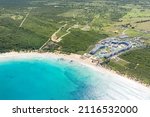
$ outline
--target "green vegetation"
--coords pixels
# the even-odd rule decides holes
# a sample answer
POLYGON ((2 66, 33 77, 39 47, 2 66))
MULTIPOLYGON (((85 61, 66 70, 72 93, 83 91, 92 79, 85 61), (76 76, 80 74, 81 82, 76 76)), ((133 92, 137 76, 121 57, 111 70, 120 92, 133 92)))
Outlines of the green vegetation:
MULTIPOLYGON (((67 24, 67 26, 60 31, 60 32, 56 34, 59 37, 66 33, 66 30, 70 27, 75 26, 73 25, 78 24, 80 28, 88 25, 93 30, 88 32, 80 31, 75 32, 80 36, 75 36, 73 31, 69 36, 67 35, 62 41, 59 45, 62 51, 72 52, 77 53, 80 51, 85 52, 91 45, 96 43, 99 37, 97 32, 101 32, 103 27, 107 26, 114 22, 119 20, 129 9, 122 8, 116 4, 113 5, 105 3, 105 0, 100 2, 99 0, 91 1, 93 0, 80 1, 72 0, 68 1, 64 0, 61 1, 57 0, 45 0, 41 1, 33 0, 4 0, 6 1, 0 0, 0 52, 5 52, 15 50, 23 50, 38 49, 50 38, 53 33, 59 29, 62 25, 67 24), (78 38, 79 37, 80 42, 85 44, 84 49, 77 45, 73 46, 74 48, 69 47, 67 48, 64 43, 68 43, 72 46, 78 38), (75 49, 75 47, 80 47, 79 49, 75 49), (71 41, 76 38, 76 40, 71 41), (69 40, 70 42, 65 41, 69 40), (21 26, 21 22, 23 22, 22 24, 21 26)), ((52 48, 47 48, 50 52, 52 48)), ((79 41, 75 44, 80 44, 79 41)), ((59 47, 57 46, 56 51, 59 47)))
POLYGON ((69 25, 66 24, 66 25, 62 27, 60 31, 56 33, 56 35, 58 38, 66 34, 67 33, 67 29, 69 29, 69 25))
POLYGON ((23 28, 18 28, 18 22, 13 20, 14 19, 8 18, 3 18, 1 19, 0 20, 0 24, 3 24, 0 27, 0 52, 6 52, 12 50, 21 51, 19 50, 24 50, 28 49, 28 50, 32 49, 36 49, 40 47, 42 42, 43 43, 48 39, 31 31, 23 28))
POLYGON ((99 41, 102 39, 106 38, 108 36, 105 34, 99 34, 93 31, 87 31, 87 32, 76 29, 75 29, 71 31, 71 33, 64 37, 62 41, 59 42, 60 47, 61 45, 61 50, 68 53, 82 53, 82 54, 88 49, 89 45, 97 44, 95 43, 99 41))
POLYGON ((126 34, 130 36, 131 37, 137 37, 143 35, 143 33, 139 31, 132 29, 128 29, 126 32, 126 34))
MULTIPOLYGON (((135 29, 130 28, 126 31, 129 36, 142 36, 149 39, 149 35, 139 31, 144 29, 149 30, 148 26, 149 22, 142 23, 138 22, 141 21, 150 20, 150 11, 148 6, 150 3, 148 0, 139 0, 141 1, 135 0, 130 1, 114 0, 60 0, 41 0, 43 1, 35 0, 0 0, 0 39, 4 41, 0 41, 0 51, 9 51, 17 49, 15 48, 22 49, 28 49, 28 47, 36 49, 40 48, 43 44, 45 40, 45 42, 50 38, 53 33, 59 29, 62 25, 66 24, 68 25, 56 34, 59 37, 66 33, 66 30, 70 27, 78 24, 80 29, 88 25, 92 31, 96 33, 99 32, 104 32, 110 35, 117 35, 121 33, 124 29, 122 29, 122 25, 130 24, 135 29), (30 14, 26 19, 20 29, 19 26, 28 13, 30 14), (9 43, 6 50, 3 46, 2 42, 9 43), (33 42, 34 38, 33 41, 30 37, 37 38, 38 42, 33 42), (13 40, 17 44, 14 46, 13 40), (23 43, 25 43, 26 46, 24 47, 23 43), (19 39, 15 37, 19 37, 19 39)), ((95 43, 88 43, 87 48, 93 44, 95 43)), ((65 50, 62 45, 61 45, 61 50, 65 50)), ((67 36, 67 38, 73 38, 68 36, 67 36)), ((84 49, 80 51, 87 50, 88 49, 84 49)), ((81 36, 84 31, 81 32, 81 36)), ((70 52, 73 52, 71 49, 70 52)))
POLYGON ((149 73, 150 69, 150 48, 144 48, 142 49, 138 49, 130 51, 124 54, 120 55, 120 59, 121 58, 126 61, 128 62, 125 64, 120 63, 122 62, 118 62, 114 61, 114 60, 109 63, 109 66, 114 70, 116 70, 125 75, 127 75, 134 78, 138 78, 136 79, 150 85, 150 71, 149 73))

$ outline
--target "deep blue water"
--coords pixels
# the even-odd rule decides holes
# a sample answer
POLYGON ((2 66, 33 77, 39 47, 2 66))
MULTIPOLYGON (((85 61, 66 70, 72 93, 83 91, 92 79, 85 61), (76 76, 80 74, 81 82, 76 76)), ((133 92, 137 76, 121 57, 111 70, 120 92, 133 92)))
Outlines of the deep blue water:
POLYGON ((115 78, 109 74, 102 73, 92 70, 92 69, 74 62, 64 61, 56 59, 52 59, 48 60, 49 59, 40 58, 42 59, 22 60, 15 60, 17 61, 12 60, 3 62, 0 62, 0 100, 84 100, 95 99, 93 100, 100 99, 150 99, 150 89, 136 83, 128 81, 127 79, 115 78))

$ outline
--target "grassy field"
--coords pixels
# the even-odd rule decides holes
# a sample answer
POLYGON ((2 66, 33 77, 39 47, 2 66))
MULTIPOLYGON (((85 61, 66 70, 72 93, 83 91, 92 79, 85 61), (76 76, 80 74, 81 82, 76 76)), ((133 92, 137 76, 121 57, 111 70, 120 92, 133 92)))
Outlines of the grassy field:
MULTIPOLYGON (((37 35, 42 40, 46 38, 48 39, 56 30, 65 23, 66 23, 72 26, 75 24, 84 25, 82 26, 88 25, 94 30, 99 32, 106 26, 107 26, 113 22, 117 21, 123 16, 127 13, 128 9, 122 8, 118 5, 117 4, 116 6, 115 1, 111 2, 106 3, 105 0, 102 1, 96 0, 93 1, 89 0, 85 2, 83 1, 78 1, 72 0, 68 1, 62 0, 63 1, 55 0, 42 0, 44 1, 29 0, 23 1, 25 0, 6 0, 4 1, 0 1, 0 19, 1 21, 4 17, 8 20, 12 19, 10 24, 11 26, 11 23, 15 23, 17 27, 5 26, 0 26, 1 30, 5 31, 5 28, 16 30, 15 28, 17 28, 31 8, 33 8, 32 9, 29 15, 25 21, 22 26, 22 30, 27 30, 29 31, 25 32, 28 36, 27 32, 33 33, 33 35, 37 35), (110 3, 115 3, 113 4, 107 4, 110 3)), ((65 30, 62 30, 59 35, 59 36, 65 33, 65 30)), ((42 43, 38 45, 43 45, 43 41, 40 41, 42 42, 42 43)), ((22 39, 23 41, 24 39, 25 38, 20 36, 22 39)), ((5 22, 0 23, 4 25, 5 22)), ((33 43, 33 48, 35 48, 34 45, 33 43)), ((17 41, 16 39, 13 40, 17 41)), ((9 41, 8 38, 7 41, 9 41)))
POLYGON ((130 36, 131 37, 138 37, 143 35, 143 33, 134 29, 128 29, 126 32, 126 34, 130 36))
POLYGON ((10 29, 13 27, 8 28, 8 27, 0 27, 1 29, 3 28, 3 30, 0 30, 0 52, 5 52, 14 50, 16 51, 25 50, 29 50, 38 49, 41 45, 43 43, 47 40, 47 38, 40 36, 42 35, 37 35, 37 34, 29 30, 21 28, 22 29, 18 29, 18 27, 14 27, 17 29, 15 30, 10 29), (7 34, 6 32, 7 30, 7 34))
POLYGON ((133 6, 132 10, 126 14, 123 18, 124 21, 136 22, 144 19, 145 18, 149 18, 150 16, 150 10, 149 9, 145 9, 139 6, 133 6))
POLYGON ((14 50, 18 51, 21 50, 36 50, 40 48, 49 38, 49 37, 62 25, 57 22, 59 22, 61 18, 55 18, 54 16, 61 13, 65 11, 66 10, 62 10, 54 8, 54 6, 52 7, 45 7, 41 6, 37 8, 34 7, 31 11, 29 15, 26 19, 21 28, 19 26, 25 17, 28 12, 29 14, 29 8, 31 9, 31 5, 30 7, 23 6, 17 7, 19 6, 13 6, 9 7, 9 8, 5 6, 7 8, 0 7, 0 52, 6 52, 14 50))
POLYGON ((122 64, 122 62, 117 62, 113 60, 109 63, 109 67, 113 69, 114 70, 118 71, 122 74, 135 78, 140 81, 150 85, 150 71, 149 73, 150 69, 150 48, 144 48, 142 49, 138 49, 130 51, 120 56, 120 57, 124 60, 128 62, 126 64, 122 64))
POLYGON ((80 52, 87 50, 90 45, 95 43, 99 37, 99 32, 101 32, 103 27, 107 26, 113 22, 116 21, 124 15, 128 11, 118 6, 115 7, 105 3, 105 0, 100 2, 96 0, 94 1, 89 0, 85 2, 81 1, 77 2, 73 0, 69 1, 64 1, 54 0, 56 1, 43 0, 42 2, 34 0, 7 0, 5 1, 0 1, 0 51, 3 52, 15 50, 20 50, 37 49, 41 47, 51 36, 54 32, 58 30, 61 26, 67 23, 68 25, 62 30, 58 33, 58 37, 66 33, 66 30, 70 27, 76 25, 74 24, 78 24, 83 27, 87 26, 86 25, 90 26, 93 31, 88 32, 84 31, 79 31, 73 32, 69 35, 66 36, 60 44, 62 51, 73 52, 80 52), (79 39, 81 43, 86 43, 84 49, 76 45, 79 43, 79 39), (19 26, 28 13, 30 13, 26 19, 20 29, 19 26), (67 48, 64 43, 68 43, 73 46, 73 49, 71 47, 67 48), (75 36, 75 32, 80 36, 75 36), (72 44, 76 43, 74 46, 72 44), (83 39, 86 38, 87 40, 83 39), (77 47, 77 49, 74 48, 77 47))
POLYGON ((62 36, 67 33, 67 29, 72 26, 69 25, 67 24, 63 27, 62 27, 60 31, 56 33, 56 35, 58 38, 62 36))
POLYGON ((61 51, 69 53, 76 53, 81 54, 85 53, 88 48, 90 45, 94 45, 94 44, 102 39, 106 38, 108 36, 105 34, 99 34, 93 31, 87 31, 87 32, 79 30, 80 29, 75 29, 71 31, 71 33, 64 37, 62 41, 59 42, 59 44, 61 47, 61 51))
POLYGON ((137 27, 137 29, 141 30, 150 31, 150 21, 148 22, 138 23, 136 27, 137 27))

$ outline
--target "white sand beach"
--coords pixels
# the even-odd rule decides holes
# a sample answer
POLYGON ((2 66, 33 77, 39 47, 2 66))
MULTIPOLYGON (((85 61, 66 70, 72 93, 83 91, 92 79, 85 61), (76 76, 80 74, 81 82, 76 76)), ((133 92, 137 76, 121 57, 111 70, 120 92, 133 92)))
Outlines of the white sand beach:
MULTIPOLYGON (((102 73, 108 74, 112 76, 118 78, 122 78, 120 79, 125 80, 132 83, 133 82, 137 84, 141 85, 145 87, 146 85, 134 80, 131 78, 124 76, 118 74, 114 71, 104 68, 100 66, 96 66, 96 64, 91 62, 93 61, 89 58, 83 59, 82 60, 81 55, 73 54, 68 55, 64 54, 54 53, 47 52, 43 53, 35 52, 10 52, 8 53, 4 53, 0 54, 0 60, 1 62, 10 60, 25 59, 40 58, 47 58, 45 59, 54 58, 62 58, 66 60, 71 60, 73 61, 81 64, 91 68, 96 71, 98 71, 102 73)), ((146 87, 150 88, 149 86, 146 87)))
MULTIPOLYGON (((150 99, 150 87, 147 86, 147 87, 143 84, 132 79, 118 74, 114 71, 104 68, 100 66, 96 66, 96 64, 92 63, 90 58, 82 59, 80 55, 74 54, 67 55, 63 54, 53 53, 48 53, 28 52, 12 52, 8 53, 0 54, 0 63, 5 61, 14 60, 20 60, 24 59, 27 60, 37 59, 42 60, 46 59, 47 60, 51 58, 61 59, 62 57, 65 61, 66 59, 68 62, 72 61, 72 62, 86 66, 96 71, 96 76, 95 75, 93 78, 94 80, 97 76, 97 80, 93 81, 93 85, 98 88, 92 90, 92 92, 90 92, 90 94, 92 93, 93 96, 97 96, 93 98, 96 99, 100 99, 111 100, 109 99, 122 100, 138 100, 136 99, 145 100, 150 99)), ((93 71, 90 72, 93 73, 93 71)))

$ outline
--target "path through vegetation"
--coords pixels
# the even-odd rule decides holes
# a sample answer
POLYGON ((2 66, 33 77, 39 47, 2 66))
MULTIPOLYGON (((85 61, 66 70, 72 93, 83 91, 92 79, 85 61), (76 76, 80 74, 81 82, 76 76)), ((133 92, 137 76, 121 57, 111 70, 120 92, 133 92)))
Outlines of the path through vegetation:
POLYGON ((19 27, 23 27, 22 26, 26 20, 30 13, 32 9, 32 7, 29 12, 28 12, 23 20, 19 26, 19 27))

